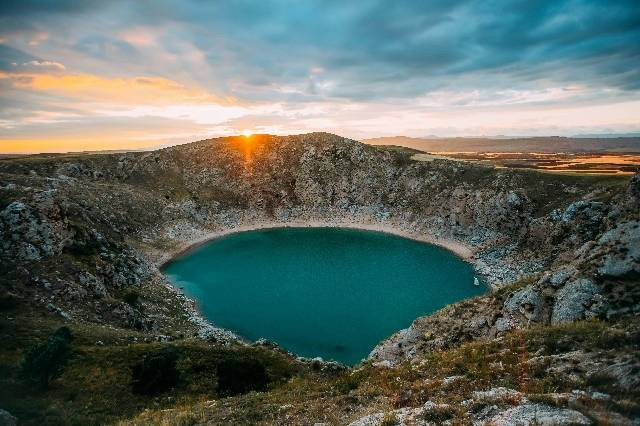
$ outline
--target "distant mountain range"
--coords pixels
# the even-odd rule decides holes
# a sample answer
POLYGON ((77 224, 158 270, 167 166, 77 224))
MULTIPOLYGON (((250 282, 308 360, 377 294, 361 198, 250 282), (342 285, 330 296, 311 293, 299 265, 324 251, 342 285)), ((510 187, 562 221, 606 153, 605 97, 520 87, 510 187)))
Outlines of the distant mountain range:
POLYGON ((615 137, 602 135, 597 137, 560 137, 556 136, 544 137, 522 137, 518 138, 492 137, 473 137, 439 138, 434 137, 418 138, 399 136, 374 138, 361 140, 364 143, 374 145, 396 145, 428 152, 547 152, 640 152, 640 137, 615 137))

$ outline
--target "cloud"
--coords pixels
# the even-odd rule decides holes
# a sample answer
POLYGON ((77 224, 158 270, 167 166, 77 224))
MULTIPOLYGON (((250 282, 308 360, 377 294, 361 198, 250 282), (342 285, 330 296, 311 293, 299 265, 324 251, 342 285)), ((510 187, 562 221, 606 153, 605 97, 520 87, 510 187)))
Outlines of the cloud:
POLYGON ((40 123, 36 122, 24 125, 19 128, 4 130, 0 139, 0 152, 61 152, 91 150, 136 149, 143 149, 161 146, 169 140, 176 142, 185 142, 199 139, 201 134, 206 133, 206 126, 199 126, 188 120, 170 119, 163 117, 147 117, 143 120, 124 117, 85 116, 60 122, 40 123), (105 132, 106 127, 109 131, 105 132))
POLYGON ((97 120, 109 129, 110 119, 176 118, 193 124, 194 133, 233 132, 247 127, 272 131, 330 130, 360 137, 381 134, 427 134, 436 132, 521 131, 534 122, 542 131, 559 133, 563 122, 571 129, 589 125, 590 116, 598 116, 598 124, 628 128, 639 121, 616 106, 640 101, 640 8, 635 0, 571 0, 511 1, 433 0, 428 2, 368 0, 348 2, 334 0, 201 2, 196 0, 157 0, 152 3, 90 0, 28 1, 0 3, 0 128, 17 129, 29 123, 67 122, 74 127, 80 119, 97 120))
POLYGON ((40 69, 63 70, 67 69, 63 64, 58 62, 45 60, 31 60, 33 61, 23 62, 21 65, 22 67, 40 69))
POLYGON ((185 74, 184 68, 191 64, 180 62, 181 53, 187 50, 200 59, 200 68, 185 73, 217 93, 249 100, 300 100, 300 93, 312 99, 337 98, 356 100, 412 97, 454 86, 473 88, 482 80, 483 87, 504 87, 529 88, 549 79, 557 86, 576 83, 591 84, 635 90, 640 80, 640 9, 634 1, 549 0, 538 2, 475 2, 468 0, 422 2, 367 0, 355 4, 333 1, 290 2, 274 1, 260 3, 242 1, 217 4, 189 1, 165 0, 148 7, 141 3, 118 3, 93 9, 82 2, 67 2, 55 13, 43 15, 48 6, 39 7, 37 3, 11 8, 13 14, 31 22, 39 17, 39 31, 54 33, 53 28, 79 28, 73 33, 65 33, 67 46, 80 56, 102 59, 111 69, 124 62, 134 68, 144 64, 157 70, 163 62, 168 72, 185 74), (281 86, 298 87, 298 94, 277 90, 281 86), (310 85, 308 80, 314 69, 324 70, 310 85))
POLYGON ((218 98, 201 89, 190 88, 171 80, 159 77, 109 78, 88 74, 71 74, 55 75, 43 73, 0 73, 0 80, 8 80, 13 88, 27 90, 57 94, 94 103, 100 103, 138 105, 157 105, 183 103, 210 103, 219 102, 229 103, 233 100, 229 98, 224 99, 218 98))
POLYGON ((0 70, 10 71, 15 69, 16 64, 21 64, 39 60, 36 56, 26 53, 18 49, 2 44, 0 44, 0 70))
POLYGON ((156 40, 156 35, 154 30, 150 28, 142 27, 136 27, 138 28, 128 29, 120 33, 118 36, 120 39, 132 45, 146 47, 154 45, 156 40))

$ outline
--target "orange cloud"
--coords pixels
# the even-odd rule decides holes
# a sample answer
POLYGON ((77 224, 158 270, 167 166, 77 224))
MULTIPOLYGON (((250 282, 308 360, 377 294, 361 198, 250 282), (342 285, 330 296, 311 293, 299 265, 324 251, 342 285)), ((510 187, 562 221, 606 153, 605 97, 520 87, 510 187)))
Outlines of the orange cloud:
POLYGON ((57 75, 42 73, 0 73, 0 79, 7 79, 11 81, 14 88, 19 89, 55 93, 79 99, 104 103, 135 105, 161 105, 181 103, 203 103, 232 104, 236 101, 228 97, 217 97, 202 89, 187 87, 175 81, 160 77, 111 78, 88 74, 69 74, 57 75))
POLYGON ((28 129, 13 129, 0 127, 0 153, 27 153, 111 150, 146 149, 176 143, 203 139, 199 135, 205 134, 208 129, 204 126, 200 126, 185 120, 154 118, 142 120, 117 118, 97 117, 92 120, 79 120, 64 122, 37 124, 28 129))
POLYGON ((150 149, 161 146, 166 143, 166 139, 158 138, 142 140, 123 139, 116 137, 111 137, 97 138, 89 137, 87 138, 23 139, 0 139, 0 152, 11 154, 36 153, 72 152, 89 151, 122 150, 150 149))

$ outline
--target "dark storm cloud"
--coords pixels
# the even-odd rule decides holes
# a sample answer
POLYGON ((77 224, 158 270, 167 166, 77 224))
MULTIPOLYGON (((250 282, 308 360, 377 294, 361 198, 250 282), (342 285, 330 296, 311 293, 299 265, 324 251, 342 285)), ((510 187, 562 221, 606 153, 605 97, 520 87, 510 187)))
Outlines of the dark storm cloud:
MULTIPOLYGON (((209 15, 196 16, 190 8, 181 18, 201 28, 209 22, 211 30, 204 32, 192 42, 206 52, 211 66, 220 65, 220 52, 210 49, 212 38, 219 49, 231 48, 235 65, 233 71, 248 82, 255 73, 272 83, 299 83, 308 77, 310 67, 320 67, 325 71, 315 79, 331 83, 323 90, 314 85, 317 94, 358 99, 382 97, 411 97, 428 91, 462 85, 466 88, 500 86, 525 87, 534 81, 552 79, 558 84, 605 85, 625 90, 634 89, 640 80, 640 9, 637 2, 550 1, 546 2, 371 2, 353 4, 296 2, 254 8, 241 4, 231 8, 211 10, 209 15)), ((240 95, 249 96, 253 87, 240 95)))

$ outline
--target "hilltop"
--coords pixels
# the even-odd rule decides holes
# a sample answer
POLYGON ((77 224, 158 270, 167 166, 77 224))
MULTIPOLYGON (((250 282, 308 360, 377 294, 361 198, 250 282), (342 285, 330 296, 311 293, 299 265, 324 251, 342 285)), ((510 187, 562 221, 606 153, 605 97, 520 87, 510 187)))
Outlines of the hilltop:
POLYGON ((265 135, 211 139, 149 152, 27 156, 0 159, 0 276, 2 291, 0 332, 6 344, 0 351, 1 375, 0 406, 31 425, 46 417, 53 423, 111 422, 134 418, 133 423, 310 423, 317 422, 377 424, 394 419, 408 422, 458 420, 465 422, 530 420, 538 414, 579 424, 605 419, 621 424, 638 415, 638 328, 640 260, 640 177, 563 176, 438 159, 430 162, 412 161, 412 150, 378 148, 325 132, 281 137, 265 135), (160 270, 163 261, 204 238, 234 229, 318 222, 335 226, 376 227, 466 250, 469 259, 494 290, 490 294, 452 305, 381 342, 364 363, 351 370, 332 362, 298 358, 268 342, 249 344, 203 321, 192 302, 170 286, 160 270), (33 392, 20 380, 16 367, 28 347, 64 324, 76 335, 70 364, 47 392, 33 392), (180 382, 154 396, 133 393, 130 376, 139 362, 170 347, 175 353, 180 382), (239 388, 230 387, 228 380, 245 383, 239 388))

